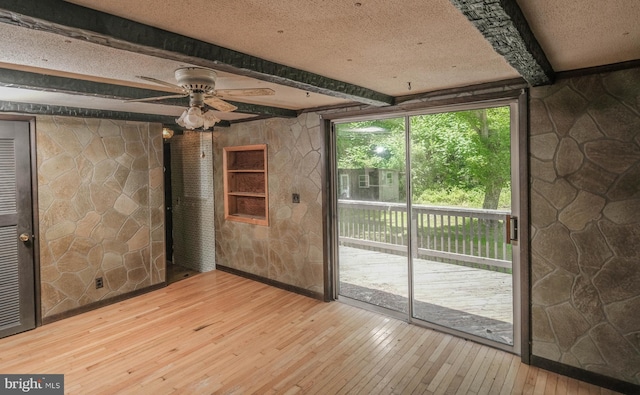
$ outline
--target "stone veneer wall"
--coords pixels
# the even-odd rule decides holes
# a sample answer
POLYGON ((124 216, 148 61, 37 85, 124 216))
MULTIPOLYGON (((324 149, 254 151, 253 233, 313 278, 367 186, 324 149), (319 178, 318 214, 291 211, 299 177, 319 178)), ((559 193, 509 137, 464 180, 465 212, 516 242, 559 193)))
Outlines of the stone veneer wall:
POLYGON ((307 113, 293 119, 272 119, 234 124, 229 128, 216 128, 214 135, 214 176, 216 199, 215 219, 216 225, 216 258, 218 264, 304 289, 322 295, 324 291, 323 268, 323 243, 322 180, 324 161, 324 138, 320 132, 319 114, 307 113), (269 227, 224 220, 224 209, 222 163, 222 147, 256 144, 266 143, 268 153, 269 210, 269 227), (292 204, 292 193, 300 193, 301 203, 292 204))
POLYGON ((201 272, 206 272, 215 269, 215 237, 214 214, 212 135, 208 132, 204 133, 200 132, 185 131, 183 135, 176 135, 170 140, 171 148, 171 176, 174 250, 173 263, 201 272))
POLYGON ((40 262, 41 274, 41 312, 43 318, 54 316, 82 306, 164 282, 165 278, 162 152, 161 125, 106 120, 43 116, 36 119, 40 262), (96 277, 103 277, 104 287, 96 290, 95 281, 96 277))
POLYGON ((640 69, 621 71, 560 80, 555 85, 531 89, 530 108, 532 271, 532 331, 534 355, 632 383, 640 385, 640 69))

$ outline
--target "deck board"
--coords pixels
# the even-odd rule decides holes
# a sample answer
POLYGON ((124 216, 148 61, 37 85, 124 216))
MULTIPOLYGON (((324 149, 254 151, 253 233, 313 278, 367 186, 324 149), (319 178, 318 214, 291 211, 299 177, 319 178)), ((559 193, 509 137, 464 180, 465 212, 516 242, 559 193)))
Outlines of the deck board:
MULTIPOLYGON (((414 258, 414 317, 507 344, 513 344, 513 331, 512 278, 511 274, 414 258)), ((340 246, 339 272, 340 282, 340 294, 358 300, 406 313, 408 304, 407 258, 402 256, 350 247, 340 246)))

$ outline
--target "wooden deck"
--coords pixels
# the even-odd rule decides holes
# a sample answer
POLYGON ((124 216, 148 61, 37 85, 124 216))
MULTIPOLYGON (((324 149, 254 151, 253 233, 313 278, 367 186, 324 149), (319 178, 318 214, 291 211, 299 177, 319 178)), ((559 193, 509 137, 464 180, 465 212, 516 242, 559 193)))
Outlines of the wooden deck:
POLYGON ((524 364, 514 355, 340 303, 326 303, 222 272, 215 271, 187 278, 160 290, 0 340, 0 372, 4 374, 56 373, 65 375, 65 394, 272 394, 439 394, 443 393, 508 394, 534 393, 555 394, 610 394, 614 392, 524 364))
MULTIPOLYGON (((510 274, 420 259, 414 259, 414 317, 507 344, 513 344, 513 323, 512 278, 510 274)), ((340 246, 340 294, 346 296, 403 312, 407 311, 408 286, 406 257, 349 247, 340 246)))

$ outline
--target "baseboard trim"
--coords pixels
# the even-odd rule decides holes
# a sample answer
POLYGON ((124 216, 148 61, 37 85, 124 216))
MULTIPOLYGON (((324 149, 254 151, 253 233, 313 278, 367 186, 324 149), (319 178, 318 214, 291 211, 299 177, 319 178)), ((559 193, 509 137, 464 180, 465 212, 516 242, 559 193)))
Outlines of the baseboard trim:
POLYGON ((110 298, 79 307, 65 312, 42 318, 42 324, 45 325, 93 310, 126 300, 147 293, 166 287, 166 281, 158 284, 154 285, 110 298))
POLYGON ((242 277, 259 282, 278 288, 305 296, 322 301, 324 301, 324 295, 320 293, 315 292, 302 288, 267 278, 243 271, 218 264, 216 264, 216 269, 222 271, 242 277))
POLYGON ((575 367, 564 364, 533 355, 531 357, 531 365, 579 380, 625 394, 640 394, 640 386, 627 382, 575 367))

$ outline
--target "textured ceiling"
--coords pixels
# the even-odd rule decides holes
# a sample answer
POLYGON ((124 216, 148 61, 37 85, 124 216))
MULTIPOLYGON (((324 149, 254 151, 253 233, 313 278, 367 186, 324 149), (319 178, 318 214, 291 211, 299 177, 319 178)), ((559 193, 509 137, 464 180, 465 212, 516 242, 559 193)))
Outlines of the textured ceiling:
MULTIPOLYGON (((159 0, 74 0, 69 2, 37 0, 24 3, 8 0, 0 1, 0 69, 27 71, 25 79, 37 79, 37 75, 58 76, 70 80, 96 81, 112 85, 167 91, 171 89, 144 81, 136 77, 142 75, 174 83, 173 71, 177 68, 196 65, 214 68, 218 71, 217 89, 268 87, 276 91, 275 96, 232 98, 235 101, 294 111, 332 106, 343 106, 354 102, 392 105, 394 98, 446 89, 519 78, 521 71, 495 44, 496 40, 479 27, 491 23, 496 18, 492 8, 496 4, 508 11, 512 5, 520 5, 526 29, 540 44, 542 56, 556 72, 640 59, 640 1, 636 0, 505 0, 501 1, 407 0, 396 3, 380 0, 345 1, 341 0, 308 1, 290 0, 179 1, 159 0), (159 31, 149 34, 154 39, 181 42, 184 49, 153 48, 150 44, 120 45, 138 40, 141 33, 125 21, 96 22, 96 28, 72 20, 76 10, 72 3, 207 43, 194 54, 190 51, 195 41, 181 41, 159 31), (231 67, 225 58, 216 58, 220 49, 231 49, 231 67), (53 7, 46 16, 31 15, 46 7, 53 7), (22 16, 22 6, 29 3, 37 4, 22 16), (462 13, 460 3, 469 6, 470 12, 462 13)), ((13 86, 11 72, 2 82, 0 101, 56 105, 169 116, 179 115, 188 101, 169 103, 124 103, 122 99, 93 94, 91 100, 69 89, 23 86, 13 86)), ((221 118, 231 122, 260 115, 275 116, 260 109, 244 107, 233 113, 219 114, 221 118)))
POLYGON ((340 0, 310 1, 261 1, 255 0, 211 2, 204 0, 185 2, 181 12, 176 7, 177 2, 140 1, 118 0, 110 1, 75 0, 72 2, 86 6, 272 61, 365 87, 394 96, 512 78, 519 76, 491 47, 482 36, 448 0, 403 0, 401 5, 392 6, 385 0, 355 2, 340 0), (411 82, 413 92, 408 92, 407 82, 411 82), (197 12, 197 21, 190 16, 197 12))
POLYGON ((564 0, 560 1, 546 0, 517 0, 529 23, 533 32, 540 43, 555 71, 565 71, 598 66, 640 59, 640 0, 564 0))

